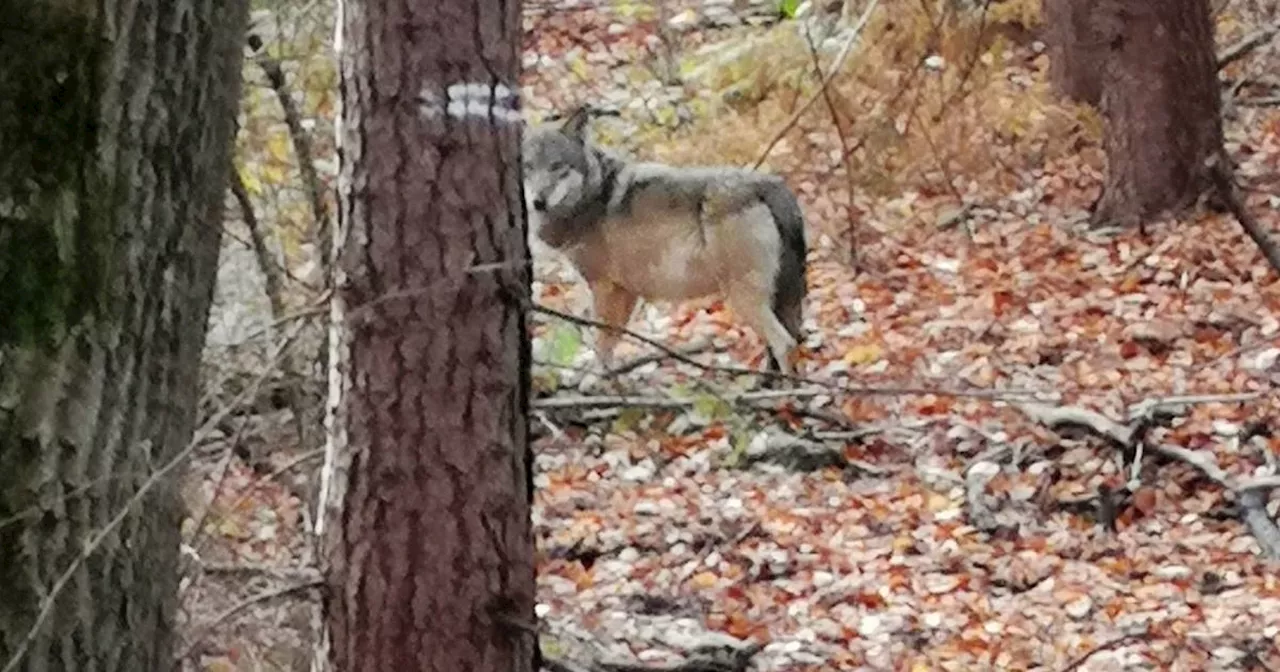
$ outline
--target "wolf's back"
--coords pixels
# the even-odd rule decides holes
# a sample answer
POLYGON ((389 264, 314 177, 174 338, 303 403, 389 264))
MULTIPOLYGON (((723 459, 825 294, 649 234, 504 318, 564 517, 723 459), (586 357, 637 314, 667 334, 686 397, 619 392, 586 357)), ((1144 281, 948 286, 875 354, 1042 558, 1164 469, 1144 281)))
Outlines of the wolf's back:
POLYGON ((779 273, 774 285, 772 305, 775 313, 788 331, 798 341, 802 341, 802 306, 806 293, 805 267, 807 250, 804 216, 796 197, 782 178, 772 176, 759 184, 758 194, 770 211, 777 227, 781 243, 779 273))

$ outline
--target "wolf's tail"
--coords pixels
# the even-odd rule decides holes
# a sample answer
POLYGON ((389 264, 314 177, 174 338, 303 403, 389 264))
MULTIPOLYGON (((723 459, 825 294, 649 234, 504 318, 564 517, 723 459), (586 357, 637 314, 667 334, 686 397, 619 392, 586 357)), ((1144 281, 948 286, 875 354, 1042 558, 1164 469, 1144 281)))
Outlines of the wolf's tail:
MULTIPOLYGON (((797 342, 803 342, 802 324, 803 320, 802 306, 807 291, 805 272, 807 250, 804 215, 794 194, 782 179, 776 177, 765 182, 760 191, 760 197, 769 209, 779 232, 781 243, 779 272, 774 284, 772 303, 773 310, 778 319, 797 342)), ((770 368, 775 368, 777 364, 770 355, 770 368)))

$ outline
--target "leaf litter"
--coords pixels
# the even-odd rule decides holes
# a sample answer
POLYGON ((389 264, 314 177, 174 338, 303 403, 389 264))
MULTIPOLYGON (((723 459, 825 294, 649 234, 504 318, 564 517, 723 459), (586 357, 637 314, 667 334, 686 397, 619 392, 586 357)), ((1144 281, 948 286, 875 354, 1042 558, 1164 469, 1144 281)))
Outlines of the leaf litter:
MULTIPOLYGON (((956 388, 1036 390, 1054 403, 1087 407, 1124 422, 1129 405, 1156 396, 1265 392, 1250 402, 1192 403, 1153 431, 1159 441, 1212 454, 1223 469, 1241 478, 1263 473, 1280 449, 1273 395, 1280 295, 1272 270, 1231 218, 1195 213, 1137 231, 1093 232, 1081 225, 1104 174, 1095 118, 1048 102, 1044 55, 1034 42, 933 40, 942 53, 919 59, 928 34, 907 6, 888 0, 831 90, 846 109, 846 137, 859 145, 848 163, 821 101, 782 136, 765 163, 797 190, 810 223, 805 373, 831 388, 757 407, 735 401, 753 382, 659 359, 611 379, 598 371, 586 329, 543 319, 534 326, 535 386, 540 397, 606 393, 692 400, 683 408, 595 409, 578 414, 536 413, 532 423, 556 427, 536 442, 535 526, 544 649, 668 665, 713 631, 764 646, 751 660, 759 670, 1230 669, 1280 665, 1280 580, 1236 512, 1236 501, 1188 465, 1145 458, 1134 489, 1109 504, 1098 494, 1134 480, 1114 447, 1097 436, 1037 425, 1007 400, 946 394, 956 388), (750 457, 788 435, 807 446, 832 447, 838 460, 801 470, 750 457), (859 395, 841 388, 879 385, 937 389, 935 394, 859 395), (842 174, 853 169, 858 193, 848 194, 842 174), (883 19, 891 10, 900 26, 895 40, 883 19), (975 501, 991 518, 980 526, 975 501), (846 255, 856 242, 856 270, 846 255)), ((523 102, 530 119, 587 100, 621 108, 622 120, 599 122, 601 140, 659 160, 751 163, 812 87, 811 59, 769 2, 706 2, 658 10, 654 3, 525 3, 523 102), (658 81, 664 52, 673 53, 683 84, 658 81)), ((210 508, 199 551, 206 573, 184 582, 185 623, 199 623, 261 590, 262 576, 235 584, 215 568, 249 565, 279 570, 308 562, 306 489, 236 455, 220 479, 215 461, 197 466, 183 491, 193 512, 210 508)), ((249 90, 238 155, 240 172, 278 231, 285 266, 305 265, 306 202, 288 193, 296 164, 264 90, 249 90)), ((230 620, 198 650, 199 669, 255 669, 264 661, 305 667, 309 613, 305 603, 259 605, 230 620)), ((720 300, 642 307, 629 327, 717 366, 762 366, 763 342, 735 321, 720 300)), ((1254 214, 1274 231, 1280 190, 1280 114, 1258 107, 1229 120, 1226 134, 1254 214)), ((296 67, 324 178, 331 179, 334 75, 315 39, 296 67)), ((587 316, 590 297, 562 263, 538 259, 534 296, 548 307, 587 316)), ((649 347, 623 340, 619 360, 651 354, 649 347)), ((828 62, 839 33, 817 41, 828 62)), ((297 448, 281 434, 264 441, 274 449, 297 448)))
MULTIPOLYGON (((763 643, 755 669, 1063 669, 1088 655, 1075 669, 1230 669, 1256 659, 1280 662, 1280 582, 1222 491, 1182 464, 1148 463, 1109 531, 1098 513, 1097 489, 1129 478, 1113 447, 1090 436, 1069 437, 1031 422, 1000 400, 935 395, 861 397, 832 391, 833 410, 853 426, 885 422, 916 428, 849 443, 843 452, 890 470, 879 477, 833 467, 810 473, 727 468, 734 447, 715 431, 672 437, 663 418, 618 436, 593 425, 539 440, 535 523, 539 545, 539 613, 553 632, 577 632, 645 661, 666 650, 653 630, 688 623, 763 643), (1006 521, 995 534, 974 528, 965 491, 965 465, 993 447, 1016 455, 998 460, 983 495, 1006 521)), ((839 144, 816 112, 810 127, 791 132, 774 165, 800 193, 811 227, 806 368, 811 377, 840 384, 1033 389, 1062 404, 1083 405, 1123 419, 1128 405, 1158 396, 1270 391, 1280 286, 1253 244, 1227 215, 1193 214, 1139 231, 1090 232, 1080 215, 1100 190, 1103 161, 1096 143, 1045 160, 1041 167, 953 175, 966 202, 961 215, 953 191, 935 188, 877 197, 854 195, 861 211, 858 272, 843 256, 841 230, 850 198, 814 168, 839 144)), ((526 52, 542 55, 525 73, 529 105, 539 109, 602 97, 635 107, 633 90, 610 88, 628 59, 616 59, 618 43, 639 44, 606 13, 585 10, 526 21, 526 52), (608 33, 589 77, 562 78, 556 55, 608 33)), ((1275 399, 1266 394, 1252 402, 1191 404, 1160 439, 1215 454, 1223 467, 1247 475, 1274 456, 1275 399)), ((715 364, 759 366, 762 341, 734 323, 718 301, 644 307, 629 325, 674 347, 708 338, 728 345, 715 364)), ((1250 125, 1228 123, 1229 148, 1254 182, 1248 205, 1264 223, 1275 226, 1277 114, 1263 110, 1250 125)), ((540 260, 540 301, 586 315, 590 297, 563 267, 540 260)), ((708 374, 668 363, 628 379, 638 391, 653 392, 708 374)), ((1042 91, 1045 63, 1026 47, 1011 47, 1006 74, 1042 91)), ((1031 120, 1010 120, 1034 130, 1046 115, 1028 104, 1031 120)), ((620 346, 619 357, 644 355, 645 345, 620 346)), ((591 363, 587 336, 580 362, 591 363)))

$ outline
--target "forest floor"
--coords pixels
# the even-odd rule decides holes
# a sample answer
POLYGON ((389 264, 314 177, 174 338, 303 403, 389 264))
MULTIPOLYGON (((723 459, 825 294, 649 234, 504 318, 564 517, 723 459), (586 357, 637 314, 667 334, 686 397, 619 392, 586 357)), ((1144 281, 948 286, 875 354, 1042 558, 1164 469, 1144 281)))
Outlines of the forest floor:
MULTIPOLYGON (((525 106, 531 118, 581 102, 615 106, 623 115, 598 121, 597 138, 647 158, 749 165, 764 158, 799 194, 811 227, 803 384, 764 394, 730 367, 762 365, 763 342, 716 301, 645 305, 629 327, 689 355, 698 367, 629 342, 617 354, 647 362, 617 375, 601 371, 582 327, 540 317, 534 327, 537 533, 543 649, 550 655, 675 664, 713 632, 762 646, 750 659, 756 670, 1280 670, 1280 573, 1260 555, 1280 552, 1268 479, 1280 454, 1280 410, 1271 385, 1280 378, 1280 283, 1255 245, 1231 216, 1200 211, 1138 230, 1095 231, 1085 221, 1105 170, 1096 115, 1055 102, 1045 84, 1046 61, 1013 1, 958 17, 902 0, 862 3, 868 12, 806 40, 802 20, 765 20, 776 3, 706 1, 655 11, 650 3, 526 3, 525 106), (843 67, 822 96, 812 61, 828 69, 845 52, 843 67)), ((297 423, 290 404, 266 399, 224 423, 187 478, 189 575, 184 584, 184 630, 192 670, 308 669, 314 616, 309 525, 317 451, 314 407, 297 423)), ((208 356, 210 405, 252 385, 256 369, 277 367, 273 345, 295 336, 297 362, 315 357, 323 324, 275 328, 245 224, 232 209, 208 356)), ((248 66, 240 168, 301 307, 315 253, 303 243, 311 223, 270 87, 248 66)), ((1258 48, 1223 69, 1226 133, 1247 207, 1268 232, 1280 231, 1280 108, 1271 105, 1280 53, 1274 44, 1258 48)), ((286 54, 324 181, 332 179, 333 78, 322 17, 310 5, 272 25, 313 25, 294 34, 272 28, 267 42, 302 46, 286 54)), ((587 316, 588 292, 556 259, 537 260, 536 299, 548 307, 587 316)), ((1240 1, 1218 16, 1223 51, 1258 25, 1240 1)))

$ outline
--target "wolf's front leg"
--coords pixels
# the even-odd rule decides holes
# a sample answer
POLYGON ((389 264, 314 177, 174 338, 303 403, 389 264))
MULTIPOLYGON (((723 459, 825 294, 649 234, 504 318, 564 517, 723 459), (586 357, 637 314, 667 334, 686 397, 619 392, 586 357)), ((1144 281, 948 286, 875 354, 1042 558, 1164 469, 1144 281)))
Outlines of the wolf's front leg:
MULTIPOLYGON (((589 283, 592 291, 595 316, 598 321, 618 327, 626 328, 638 297, 628 290, 612 282, 605 281, 598 283, 589 283)), ((620 337, 620 333, 610 330, 598 329, 596 339, 596 350, 598 359, 605 370, 611 369, 613 365, 613 351, 620 337)))

